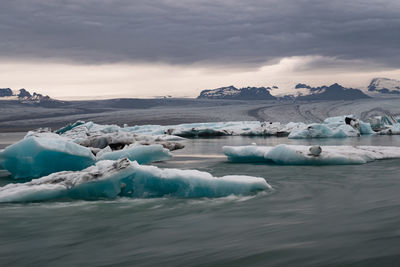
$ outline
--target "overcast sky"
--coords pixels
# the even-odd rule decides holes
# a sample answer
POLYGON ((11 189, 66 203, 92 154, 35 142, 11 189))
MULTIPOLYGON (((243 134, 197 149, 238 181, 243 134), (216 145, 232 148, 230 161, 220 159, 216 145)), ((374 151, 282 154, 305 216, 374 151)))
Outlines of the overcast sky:
POLYGON ((278 85, 283 91, 299 82, 317 85, 339 82, 347 86, 359 87, 366 86, 371 78, 378 76, 400 79, 400 0, 383 0, 321 1, 307 0, 254 0, 242 1, 214 0, 210 1, 112 0, 0 0, 0 87, 24 88, 31 89, 57 97, 148 97, 165 95, 182 96, 196 96, 203 89, 229 85, 242 86, 267 86, 278 85))

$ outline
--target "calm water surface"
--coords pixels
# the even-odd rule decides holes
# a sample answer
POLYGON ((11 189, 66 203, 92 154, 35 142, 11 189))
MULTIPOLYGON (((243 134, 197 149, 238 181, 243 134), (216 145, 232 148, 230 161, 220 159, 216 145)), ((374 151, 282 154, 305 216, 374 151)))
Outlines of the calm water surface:
MULTIPOLYGON (((119 199, 111 201, 79 201, 0 205, 0 266, 221 266, 400 266, 400 160, 377 161, 363 165, 333 166, 281 166, 262 164, 233 164, 227 162, 221 151, 222 145, 246 145, 254 142, 260 145, 293 144, 354 145, 387 145, 400 146, 400 136, 377 136, 373 137, 338 139, 289 140, 285 138, 255 138, 233 137, 205 139, 193 139, 185 141, 186 148, 175 152, 175 158, 169 161, 155 164, 161 167, 204 170, 218 176, 230 174, 243 174, 263 177, 274 187, 272 191, 249 197, 230 197, 218 199, 182 199, 172 198, 150 199, 119 199)), ((0 146, 13 138, 0 134, 0 146)), ((2 177, 2 184, 9 182, 8 178, 2 177)))

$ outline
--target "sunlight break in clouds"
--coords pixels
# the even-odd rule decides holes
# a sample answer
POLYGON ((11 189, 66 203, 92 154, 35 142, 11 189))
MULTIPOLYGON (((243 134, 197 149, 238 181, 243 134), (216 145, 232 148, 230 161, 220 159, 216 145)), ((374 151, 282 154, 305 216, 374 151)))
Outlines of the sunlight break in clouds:
POLYGON ((0 78, 3 87, 18 89, 23 87, 61 99, 77 99, 125 97, 136 97, 141 98, 171 95, 175 97, 195 97, 204 89, 233 85, 237 87, 254 86, 271 86, 276 85, 281 88, 271 93, 276 94, 289 93, 296 83, 302 82, 317 86, 337 82, 347 86, 362 88, 366 86, 371 78, 378 76, 393 78, 400 78, 400 70, 390 69, 376 70, 376 66, 358 61, 340 60, 334 58, 318 56, 284 58, 277 62, 266 64, 259 68, 238 68, 223 66, 217 66, 150 64, 103 64, 97 65, 45 62, 0 62, 0 78))

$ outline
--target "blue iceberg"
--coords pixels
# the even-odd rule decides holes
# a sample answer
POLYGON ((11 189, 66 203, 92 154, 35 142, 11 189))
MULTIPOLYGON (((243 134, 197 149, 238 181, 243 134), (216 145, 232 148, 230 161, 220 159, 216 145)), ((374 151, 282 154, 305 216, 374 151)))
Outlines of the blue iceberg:
POLYGON ((10 172, 13 178, 35 178, 44 176, 55 172, 64 171, 75 171, 84 169, 94 164, 100 160, 115 160, 125 158, 144 164, 156 161, 168 160, 173 155, 161 145, 133 145, 127 146, 120 150, 112 151, 109 146, 102 150, 98 149, 85 147, 78 144, 67 138, 49 132, 43 133, 29 132, 25 138, 0 152, 0 166, 10 172), (97 157, 94 155, 97 151, 97 157))
POLYGON ((0 202, 23 202, 42 201, 58 199, 112 199, 120 196, 125 197, 148 198, 168 196, 188 198, 211 197, 222 197, 230 195, 247 195, 270 189, 270 185, 262 178, 247 176, 225 176, 220 178, 214 177, 209 173, 192 170, 162 169, 152 166, 142 166, 135 162, 131 162, 127 159, 121 159, 116 161, 99 161, 95 165, 81 171, 74 172, 70 171, 59 172, 25 183, 15 183, 0 187, 0 202))
POLYGON ((63 170, 81 170, 95 163, 96 159, 89 148, 84 147, 69 141, 54 134, 55 135, 48 134, 45 139, 35 136, 28 136, 22 140, 6 148, 0 153, 1 165, 15 178, 32 178, 39 177, 63 170))

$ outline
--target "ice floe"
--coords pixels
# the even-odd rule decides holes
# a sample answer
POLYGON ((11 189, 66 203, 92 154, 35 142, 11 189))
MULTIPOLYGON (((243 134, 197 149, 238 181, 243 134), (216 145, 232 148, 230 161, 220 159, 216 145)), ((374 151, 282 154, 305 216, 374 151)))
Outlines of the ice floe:
POLYGON ((380 146, 324 146, 320 147, 318 146, 288 145, 282 144, 275 146, 227 146, 223 147, 223 153, 227 156, 229 161, 236 162, 269 162, 284 165, 334 165, 357 164, 362 164, 376 160, 387 159, 400 158, 400 147, 380 146), (320 148, 322 150, 317 153, 320 148))
POLYGON ((114 198, 118 196, 141 198, 147 198, 168 196, 188 198, 209 197, 222 197, 230 195, 247 195, 272 188, 263 178, 247 176, 226 176, 218 178, 208 173, 195 170, 161 169, 153 166, 143 166, 124 158, 116 161, 100 161, 84 170, 75 172, 69 171, 60 172, 25 183, 12 183, 0 188, 0 202, 28 202, 70 198, 75 199, 89 199, 114 198))

